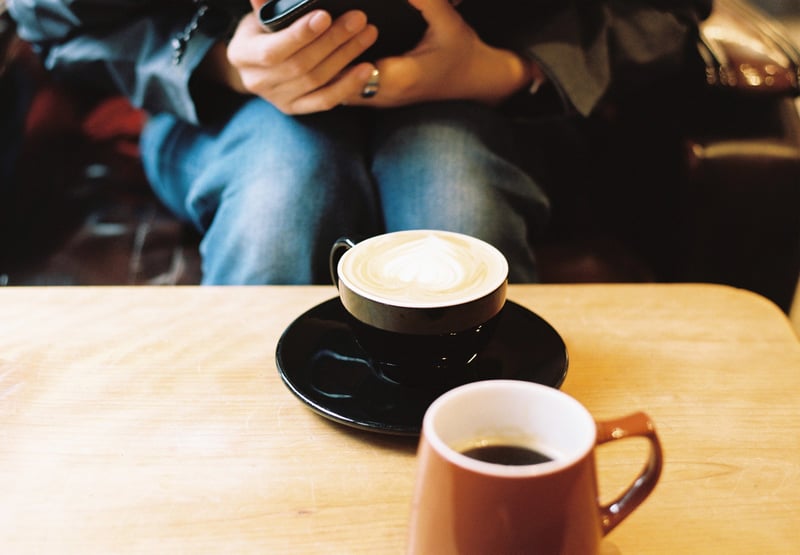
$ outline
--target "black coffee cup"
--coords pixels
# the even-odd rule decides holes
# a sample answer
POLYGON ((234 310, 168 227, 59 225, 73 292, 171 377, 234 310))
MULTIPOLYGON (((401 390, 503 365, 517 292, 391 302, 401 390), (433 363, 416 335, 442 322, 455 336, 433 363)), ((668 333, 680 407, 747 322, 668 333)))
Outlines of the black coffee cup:
POLYGON ((378 235, 358 242, 346 237, 335 242, 330 253, 331 277, 339 292, 340 299, 350 318, 356 339, 369 356, 383 368, 388 378, 401 382, 419 382, 434 379, 446 371, 457 371, 469 363, 490 340, 506 300, 508 265, 503 253, 484 241, 463 234, 434 230, 408 230, 378 235))

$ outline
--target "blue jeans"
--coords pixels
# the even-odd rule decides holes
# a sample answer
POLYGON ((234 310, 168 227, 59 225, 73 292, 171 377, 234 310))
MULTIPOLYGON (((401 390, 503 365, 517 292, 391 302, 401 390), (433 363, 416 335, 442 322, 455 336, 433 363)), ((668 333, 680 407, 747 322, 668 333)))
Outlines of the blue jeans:
POLYGON ((497 246, 509 259, 511 281, 535 281, 535 263, 529 240, 530 230, 540 224, 547 212, 547 199, 531 178, 511 162, 513 143, 507 121, 490 109, 468 102, 433 103, 392 110, 344 108, 303 117, 288 117, 258 98, 246 101, 224 125, 197 127, 163 114, 151 117, 142 136, 142 156, 152 187, 165 204, 180 217, 193 223, 202 234, 203 284, 293 284, 330 283, 327 252, 339 236, 364 237, 388 231, 417 228, 443 229, 475 235, 497 246))

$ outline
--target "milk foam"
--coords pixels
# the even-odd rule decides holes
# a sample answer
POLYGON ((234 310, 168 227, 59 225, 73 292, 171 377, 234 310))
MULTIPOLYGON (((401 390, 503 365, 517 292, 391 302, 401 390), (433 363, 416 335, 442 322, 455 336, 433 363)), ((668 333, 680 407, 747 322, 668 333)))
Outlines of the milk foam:
POLYGON ((403 306, 447 306, 480 298, 496 290, 506 278, 508 267, 504 256, 492 246, 472 238, 457 234, 439 231, 417 230, 377 236, 362 242, 345 254, 340 263, 340 277, 355 291, 362 295, 385 303, 403 306))

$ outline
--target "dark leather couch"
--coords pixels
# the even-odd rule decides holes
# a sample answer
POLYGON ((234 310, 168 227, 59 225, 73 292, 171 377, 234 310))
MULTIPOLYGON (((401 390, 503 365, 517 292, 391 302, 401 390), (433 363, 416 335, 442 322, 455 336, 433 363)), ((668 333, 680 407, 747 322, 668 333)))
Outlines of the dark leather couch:
MULTIPOLYGON (((544 171, 553 203, 553 219, 544 234, 533 237, 545 282, 701 281, 729 284, 762 293, 788 312, 800 272, 800 119, 794 102, 798 89, 795 47, 775 22, 738 0, 718 0, 712 17, 704 23, 705 44, 700 45, 707 63, 682 80, 655 84, 652 94, 631 98, 569 128, 549 129, 546 121, 539 130, 547 138, 543 157, 535 171, 544 171)), ((199 282, 198 237, 192 230, 173 219, 150 193, 138 162, 136 138, 143 116, 119 98, 95 99, 59 87, 47 78, 25 45, 6 32, 0 92, 4 108, 3 127, 25 126, 24 141, 12 173, 0 185, 0 284, 190 284, 199 282)))

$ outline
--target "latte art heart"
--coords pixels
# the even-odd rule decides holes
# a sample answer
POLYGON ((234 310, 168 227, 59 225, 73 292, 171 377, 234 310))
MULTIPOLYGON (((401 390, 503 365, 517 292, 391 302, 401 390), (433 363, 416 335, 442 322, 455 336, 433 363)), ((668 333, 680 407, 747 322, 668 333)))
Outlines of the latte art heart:
POLYGON ((487 263, 483 260, 477 258, 469 251, 433 236, 423 238, 393 247, 377 254, 358 268, 358 278, 363 286, 381 291, 396 298, 403 296, 407 299, 423 300, 431 296, 439 297, 452 294, 461 295, 472 286, 481 283, 488 272, 487 263))
POLYGON ((406 232, 401 236, 390 235, 374 238, 361 243, 342 258, 341 277, 362 294, 390 303, 405 306, 443 306, 479 298, 494 291, 506 278, 507 264, 502 254, 488 244, 458 235, 432 231, 406 232))

